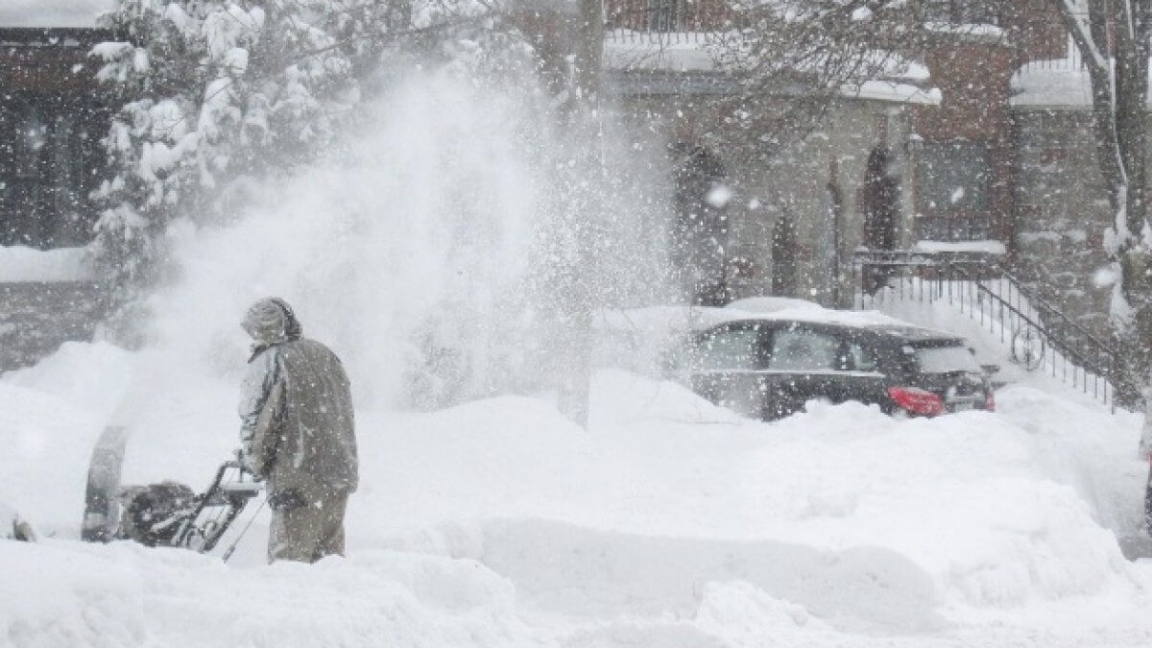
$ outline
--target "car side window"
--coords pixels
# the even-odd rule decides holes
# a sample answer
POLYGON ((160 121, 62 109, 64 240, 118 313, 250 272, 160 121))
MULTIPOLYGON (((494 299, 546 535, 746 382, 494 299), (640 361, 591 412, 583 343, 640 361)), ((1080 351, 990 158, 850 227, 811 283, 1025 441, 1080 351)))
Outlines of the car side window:
POLYGON ((698 364, 699 369, 706 371, 757 370, 765 367, 763 348, 761 343, 762 333, 760 328, 733 328, 716 331, 703 338, 699 343, 698 364))
POLYGON ((774 332, 769 368, 782 371, 829 371, 838 369, 838 351, 841 345, 839 340, 833 336, 801 329, 785 329, 774 332))
POLYGON ((869 348, 854 342, 848 342, 846 356, 848 366, 843 368, 849 371, 872 372, 877 370, 878 363, 875 353, 869 348))

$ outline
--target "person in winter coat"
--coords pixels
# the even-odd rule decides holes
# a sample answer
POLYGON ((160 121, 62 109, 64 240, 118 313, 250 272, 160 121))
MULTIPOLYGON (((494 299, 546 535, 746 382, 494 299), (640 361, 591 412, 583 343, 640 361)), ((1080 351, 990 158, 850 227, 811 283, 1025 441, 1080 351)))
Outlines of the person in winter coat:
POLYGON ((343 524, 348 497, 358 486, 358 462, 350 384, 339 358, 322 343, 302 337, 302 328, 291 307, 281 298, 264 298, 249 307, 241 325, 254 341, 240 405, 242 454, 246 465, 258 479, 266 480, 267 500, 273 512, 268 549, 269 561, 286 560, 312 563, 327 555, 343 555, 345 542, 343 524))

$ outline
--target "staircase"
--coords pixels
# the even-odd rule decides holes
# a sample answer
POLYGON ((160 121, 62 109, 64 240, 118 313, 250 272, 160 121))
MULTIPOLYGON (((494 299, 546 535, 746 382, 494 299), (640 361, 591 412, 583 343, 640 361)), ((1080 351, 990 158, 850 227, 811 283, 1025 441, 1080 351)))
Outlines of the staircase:
POLYGON ((1070 319, 1062 312, 1036 295, 1002 267, 999 255, 975 253, 933 253, 910 251, 872 251, 856 250, 853 260, 854 307, 858 309, 876 310, 921 324, 925 312, 945 310, 950 320, 957 311, 988 334, 980 336, 1000 346, 999 352, 1011 363, 1025 372, 1044 373, 1106 404, 1114 404, 1114 380, 1118 367, 1116 350, 1107 342, 1070 319), (873 292, 864 288, 884 284, 884 289, 873 292))

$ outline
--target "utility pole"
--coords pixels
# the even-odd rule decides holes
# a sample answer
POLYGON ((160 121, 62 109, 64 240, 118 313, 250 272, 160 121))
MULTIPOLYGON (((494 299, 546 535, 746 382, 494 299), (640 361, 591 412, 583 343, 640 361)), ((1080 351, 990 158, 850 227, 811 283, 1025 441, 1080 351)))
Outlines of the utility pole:
POLYGON ((559 409, 570 419, 586 428, 588 424, 592 372, 593 316, 597 277, 596 234, 602 219, 603 162, 601 158, 603 129, 599 128, 604 29, 602 0, 579 0, 578 11, 572 17, 575 23, 569 31, 575 38, 571 55, 573 95, 569 103, 569 145, 577 172, 566 180, 570 212, 567 223, 573 230, 571 239, 577 247, 574 264, 567 279, 570 337, 562 343, 568 359, 565 375, 558 386, 559 409))

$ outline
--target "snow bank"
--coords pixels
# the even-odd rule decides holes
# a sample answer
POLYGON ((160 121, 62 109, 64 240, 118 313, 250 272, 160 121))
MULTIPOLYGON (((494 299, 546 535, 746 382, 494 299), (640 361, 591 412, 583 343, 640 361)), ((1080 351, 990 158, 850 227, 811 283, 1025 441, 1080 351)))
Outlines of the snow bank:
POLYGON ((90 546, 50 541, 35 545, 5 542, 0 551, 0 601, 0 632, 12 646, 354 646, 498 647, 543 645, 515 612, 514 590, 510 583, 476 562, 429 556, 373 551, 315 566, 281 564, 258 570, 229 569, 217 559, 178 550, 150 550, 129 545, 90 546))
MULTIPOLYGON (((811 405, 808 412, 771 424, 743 420, 676 387, 620 372, 602 372, 596 380, 591 430, 577 429, 542 401, 500 397, 426 415, 367 410, 359 420, 364 482, 348 511, 349 558, 327 560, 312 569, 294 565, 259 566, 267 520, 261 515, 232 563, 174 550, 150 550, 127 544, 93 547, 75 542, 88 444, 98 422, 60 393, 61 376, 42 367, 40 375, 22 374, 23 387, 0 381, 0 444, 19 450, 0 457, 0 498, 50 527, 55 537, 35 546, 0 542, 1 598, 0 629, 18 645, 97 645, 113 636, 125 645, 319 644, 420 646, 467 645, 656 645, 693 638, 694 645, 755 645, 754 637, 771 636, 812 645, 870 645, 870 638, 915 635, 919 645, 966 645, 1034 633, 1038 645, 1077 645, 1086 630, 1052 616, 1071 605, 1115 638, 1150 636, 1152 624, 1144 615, 1151 568, 1124 560, 1116 536, 1134 533, 1145 465, 1133 458, 1139 418, 1113 415, 1023 386, 1003 390, 999 414, 975 412, 929 420, 897 420, 862 405, 811 405)), ((145 476, 140 467, 190 465, 206 480, 216 457, 183 431, 158 430, 168 443, 130 441, 130 482, 145 476)), ((158 411, 179 411, 172 396, 150 403, 158 411)), ((92 376, 92 393, 108 390, 92 376)))

